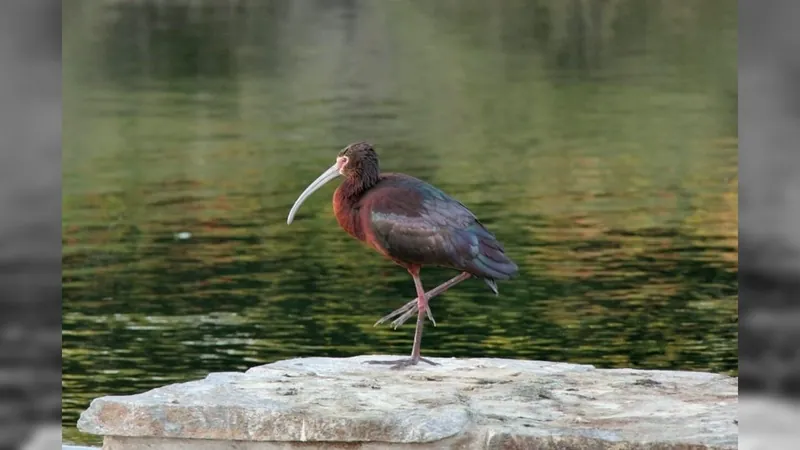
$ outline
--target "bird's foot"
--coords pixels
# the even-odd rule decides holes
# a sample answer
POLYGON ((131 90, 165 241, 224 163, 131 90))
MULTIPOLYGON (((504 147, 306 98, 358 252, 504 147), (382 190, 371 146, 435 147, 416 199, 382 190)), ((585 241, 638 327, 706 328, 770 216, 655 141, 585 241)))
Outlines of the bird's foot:
MULTIPOLYGON (((396 317, 396 319, 392 321, 391 325, 395 330, 418 312, 418 302, 416 298, 403 306, 383 317, 377 321, 374 325, 375 326, 382 324, 396 317)), ((429 320, 432 322, 433 326, 437 325, 429 306, 426 310, 426 314, 429 320)))
MULTIPOLYGON (((390 325, 395 329, 402 325, 409 319, 417 314, 418 310, 418 306, 416 304, 415 306, 398 317, 390 325)), ((436 326, 436 323, 429 308, 427 308, 426 311, 428 317, 431 321, 434 326, 436 326)))
POLYGON ((410 366, 417 365, 421 361, 434 366, 440 365, 426 358, 420 357, 411 357, 407 358, 398 360, 380 360, 364 361, 368 364, 385 365, 391 365, 390 369, 394 370, 398 370, 410 366))

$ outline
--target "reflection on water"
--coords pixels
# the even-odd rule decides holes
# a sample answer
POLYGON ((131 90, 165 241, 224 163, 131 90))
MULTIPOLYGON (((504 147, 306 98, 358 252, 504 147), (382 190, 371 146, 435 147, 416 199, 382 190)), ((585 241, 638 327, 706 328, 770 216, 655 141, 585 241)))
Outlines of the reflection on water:
MULTIPOLYGON (((580 362, 606 367, 672 368, 737 373, 736 12, 733 2, 624 1, 386 2, 288 1, 260 2, 77 2, 65 4, 64 61, 63 252, 64 438, 81 442, 98 442, 74 430, 76 418, 94 396, 128 393, 295 356, 410 352, 413 323, 398 330, 371 327, 375 320, 415 296, 408 273, 350 239, 335 224, 330 207, 332 185, 308 200, 291 228, 284 223, 289 208, 300 191, 332 162, 338 149, 357 139, 374 142, 384 168, 427 179, 468 205, 501 239, 520 268, 519 278, 501 284, 497 298, 479 281, 468 281, 431 302, 439 327, 427 327, 422 351, 429 356, 490 356, 580 362)), ((422 279, 429 288, 453 275, 446 270, 426 269, 422 279)))

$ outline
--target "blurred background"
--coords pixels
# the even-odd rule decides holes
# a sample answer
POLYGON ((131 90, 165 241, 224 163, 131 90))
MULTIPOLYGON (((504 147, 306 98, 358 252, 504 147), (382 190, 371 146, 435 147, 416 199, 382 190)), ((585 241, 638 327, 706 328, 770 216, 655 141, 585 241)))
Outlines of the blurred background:
MULTIPOLYGON (((61 311, 60 280, 61 242, 60 173, 61 137, 60 2, 49 0, 9 0, 0 3, 0 450, 17 449, 20 444, 36 433, 36 441, 50 450, 60 439, 59 424, 61 416, 61 311)), ((40 450, 40 446, 25 449, 40 450)))
POLYGON ((800 73, 800 26, 800 3, 793 0, 739 0, 740 26, 738 60, 740 160, 740 271, 739 275, 741 316, 739 349, 740 383, 739 417, 740 423, 740 449, 792 449, 800 447, 800 357, 800 220, 800 87, 797 80, 800 73))
MULTIPOLYGON (((617 0, 393 1, 320 0, 220 1, 74 1, 63 4, 63 289, 63 431, 65 441, 98 444, 98 439, 75 431, 77 417, 96 396, 133 393, 218 372, 240 370, 281 359, 312 355, 407 354, 412 344, 413 323, 396 330, 372 327, 374 321, 416 296, 408 273, 357 243, 338 228, 331 211, 332 185, 310 198, 291 227, 284 222, 293 200, 351 141, 368 140, 376 146, 384 170, 404 172, 429 181, 469 206, 498 237, 521 268, 519 278, 500 284, 497 298, 479 281, 468 281, 431 302, 439 327, 427 327, 422 352, 430 356, 527 358, 593 364, 600 367, 697 370, 738 375, 738 269, 737 10, 734 1, 617 0)), ((425 269, 422 280, 430 288, 454 275, 445 270, 425 269)))

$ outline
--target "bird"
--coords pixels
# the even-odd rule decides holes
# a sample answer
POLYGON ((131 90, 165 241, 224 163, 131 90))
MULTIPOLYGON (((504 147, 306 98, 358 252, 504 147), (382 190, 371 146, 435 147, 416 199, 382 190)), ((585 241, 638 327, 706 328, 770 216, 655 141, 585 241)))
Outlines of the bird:
POLYGON ((349 144, 339 152, 333 165, 326 170, 301 193, 291 208, 286 223, 291 225, 301 205, 322 186, 340 176, 344 178, 333 194, 333 212, 339 226, 348 234, 408 271, 414 282, 417 297, 379 320, 375 326, 394 318, 393 324, 396 329, 416 313, 417 319, 411 356, 400 360, 372 360, 367 362, 373 364, 389 364, 394 369, 417 365, 420 361, 433 365, 439 364, 421 356, 421 340, 426 315, 435 327, 435 320, 429 306, 429 300, 461 282, 473 277, 483 280, 495 295, 499 294, 497 281, 512 279, 518 272, 518 266, 505 253, 504 247, 467 207, 431 184, 406 174, 381 172, 378 155, 370 143, 361 141, 349 144), (461 273, 426 293, 419 273, 423 266, 453 269, 461 273))

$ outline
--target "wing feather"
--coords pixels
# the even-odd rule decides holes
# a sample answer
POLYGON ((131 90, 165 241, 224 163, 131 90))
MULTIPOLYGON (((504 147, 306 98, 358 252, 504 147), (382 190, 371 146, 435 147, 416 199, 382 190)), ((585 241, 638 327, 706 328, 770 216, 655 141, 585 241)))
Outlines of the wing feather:
POLYGON ((370 233, 391 258, 408 263, 448 267, 469 272, 479 276, 506 280, 516 269, 516 265, 505 256, 503 247, 466 206, 429 184, 411 177, 386 177, 365 197, 362 211, 369 214, 370 233))

